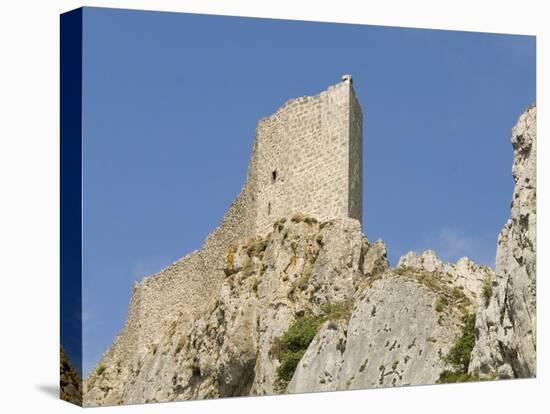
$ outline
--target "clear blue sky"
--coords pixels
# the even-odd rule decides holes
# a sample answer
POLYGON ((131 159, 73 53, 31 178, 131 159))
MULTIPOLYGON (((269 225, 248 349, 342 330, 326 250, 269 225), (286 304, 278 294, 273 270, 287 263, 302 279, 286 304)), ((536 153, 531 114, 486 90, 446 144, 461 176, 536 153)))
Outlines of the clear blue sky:
POLYGON ((132 284, 199 247, 218 222, 243 185, 257 120, 272 113, 289 98, 318 93, 340 80, 342 74, 351 73, 364 114, 364 171, 363 230, 371 241, 381 238, 387 243, 392 264, 408 250, 435 249, 443 260, 454 261, 465 255, 479 262, 493 265, 497 235, 508 216, 513 186, 510 130, 520 113, 535 100, 535 37, 320 23, 86 8, 84 12, 83 114, 84 160, 84 272, 83 276, 84 372, 88 373, 109 346, 125 321, 132 284))

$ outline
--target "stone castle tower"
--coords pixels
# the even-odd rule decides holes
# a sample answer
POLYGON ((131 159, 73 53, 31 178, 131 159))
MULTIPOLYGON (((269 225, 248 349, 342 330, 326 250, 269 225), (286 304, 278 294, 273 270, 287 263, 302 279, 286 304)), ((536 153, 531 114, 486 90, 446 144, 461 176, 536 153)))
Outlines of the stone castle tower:
POLYGON ((351 75, 344 75, 342 81, 316 96, 299 98, 288 101, 274 114, 261 120, 258 125, 249 174, 249 181, 255 193, 256 234, 265 234, 271 229, 273 222, 279 218, 298 212, 324 220, 342 217, 350 217, 361 220, 362 202, 362 111, 353 89, 351 75))

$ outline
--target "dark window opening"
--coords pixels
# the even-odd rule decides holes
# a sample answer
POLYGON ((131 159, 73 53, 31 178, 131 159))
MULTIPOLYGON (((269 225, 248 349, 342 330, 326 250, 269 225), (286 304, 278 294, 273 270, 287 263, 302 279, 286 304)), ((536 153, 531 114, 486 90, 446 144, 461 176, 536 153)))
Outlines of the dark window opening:
POLYGON ((271 203, 268 203, 268 215, 272 214, 271 213, 271 203))
POLYGON ((277 178, 277 171, 275 170, 273 170, 271 174, 271 182, 274 183, 275 183, 275 182, 277 178))

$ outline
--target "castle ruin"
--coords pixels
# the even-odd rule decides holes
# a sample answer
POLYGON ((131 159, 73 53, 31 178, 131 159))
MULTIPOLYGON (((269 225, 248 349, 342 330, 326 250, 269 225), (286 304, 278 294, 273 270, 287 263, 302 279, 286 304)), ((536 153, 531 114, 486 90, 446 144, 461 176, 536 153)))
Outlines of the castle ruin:
POLYGON ((209 235, 201 249, 187 255, 153 276, 147 277, 134 285, 126 324, 102 359, 102 363, 137 360, 159 340, 158 334, 178 318, 193 320, 207 305, 205 298, 214 298, 224 279, 224 263, 229 247, 237 241, 267 234, 277 219, 299 213, 314 217, 321 221, 349 217, 361 220, 362 204, 362 111, 353 89, 351 75, 345 75, 340 82, 317 95, 289 100, 272 115, 259 121, 245 185, 226 213, 219 226, 209 235))
POLYGON ((290 100, 275 113, 259 122, 245 185, 217 228, 209 235, 202 248, 134 286, 126 325, 84 384, 84 405, 89 406, 339 390, 530 377, 536 375, 536 173, 536 107, 522 115, 512 133, 515 185, 511 217, 498 238, 496 271, 463 257, 454 264, 441 262, 433 251, 402 256, 396 268, 390 268, 384 242, 370 243, 361 230, 361 110, 353 91, 351 77, 345 76, 341 82, 318 95, 290 100), (461 362, 453 361, 459 347, 461 362))

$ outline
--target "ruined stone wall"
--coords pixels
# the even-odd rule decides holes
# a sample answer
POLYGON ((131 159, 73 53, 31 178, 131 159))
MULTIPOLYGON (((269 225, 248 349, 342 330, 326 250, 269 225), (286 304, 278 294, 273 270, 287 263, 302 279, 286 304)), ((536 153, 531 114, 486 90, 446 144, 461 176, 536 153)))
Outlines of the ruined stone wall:
POLYGON ((289 100, 274 114, 258 123, 245 185, 226 213, 219 226, 209 235, 201 249, 186 256, 155 275, 145 279, 136 287, 140 292, 136 305, 139 309, 140 321, 139 350, 144 351, 155 339, 160 323, 168 324, 180 313, 188 313, 191 318, 218 289, 223 279, 223 266, 229 245, 255 235, 268 233, 278 218, 300 212, 324 220, 345 217, 361 219, 362 183, 362 111, 353 90, 351 79, 346 79, 317 95, 289 100))
POLYGON ((246 239, 254 234, 255 213, 253 197, 247 185, 233 203, 218 228, 209 235, 201 249, 188 255, 166 268, 156 275, 145 279, 138 285, 140 290, 140 336, 139 341, 141 350, 146 349, 147 345, 155 342, 158 338, 159 323, 168 326, 175 318, 185 316, 191 318, 210 302, 219 288, 224 278, 223 268, 229 245, 239 240, 246 239))
POLYGON ((140 351, 155 341, 160 323, 169 324, 178 314, 187 313, 191 317, 203 307, 218 289, 224 277, 223 266, 229 245, 255 235, 268 233, 278 218, 300 212, 324 220, 345 217, 361 219, 362 183, 362 111, 353 90, 351 79, 347 79, 312 97, 302 97, 288 101, 272 116, 260 120, 252 150, 246 183, 217 228, 209 235, 201 249, 188 255, 151 277, 144 279, 137 287, 140 291, 139 308, 140 320, 140 351))
POLYGON ((288 101, 273 115, 260 121, 256 138, 257 192, 257 233, 261 235, 269 232, 274 221, 281 217, 288 216, 298 212, 313 216, 321 220, 344 217, 361 218, 362 182, 362 120, 361 109, 353 91, 351 80, 347 78, 316 96, 299 98, 288 101))

